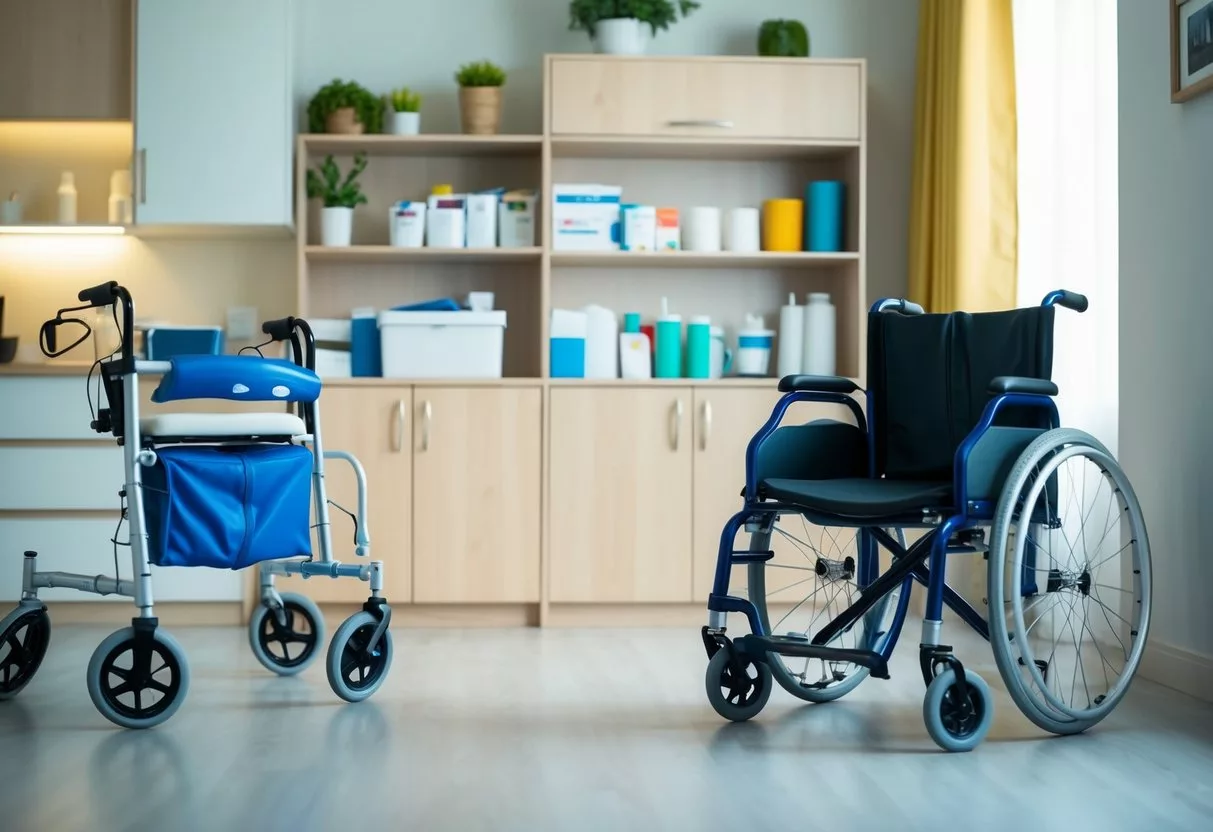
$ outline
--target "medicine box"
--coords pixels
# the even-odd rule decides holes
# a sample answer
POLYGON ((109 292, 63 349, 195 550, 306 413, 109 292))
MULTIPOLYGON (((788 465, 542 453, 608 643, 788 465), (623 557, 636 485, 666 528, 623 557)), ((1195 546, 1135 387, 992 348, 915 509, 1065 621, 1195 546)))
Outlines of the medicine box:
POLYGON ((475 312, 471 311, 386 311, 380 312, 378 317, 382 356, 382 375, 386 378, 500 378, 503 373, 503 347, 506 311, 475 312))
POLYGON ((535 246, 535 228, 537 195, 532 191, 512 191, 504 194, 498 207, 498 223, 499 243, 502 248, 527 248, 535 246))
POLYGON ((554 184, 553 189, 553 249, 560 251, 601 251, 618 250, 620 245, 620 215, 621 187, 595 184, 554 184))
POLYGON ((681 246, 679 212, 677 208, 656 208, 656 239, 655 244, 657 250, 679 250, 681 246))
POLYGON ((627 251, 652 251, 656 249, 657 218, 657 211, 654 206, 644 205, 625 205, 621 207, 622 223, 622 234, 621 249, 627 251))

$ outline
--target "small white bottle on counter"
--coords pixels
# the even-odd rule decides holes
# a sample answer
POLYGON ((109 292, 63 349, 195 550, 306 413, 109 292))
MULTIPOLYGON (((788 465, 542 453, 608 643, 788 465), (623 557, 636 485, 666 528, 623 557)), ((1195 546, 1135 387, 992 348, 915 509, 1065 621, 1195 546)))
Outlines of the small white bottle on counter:
POLYGON ((808 375, 831 376, 836 375, 835 346, 835 310, 828 293, 810 293, 805 307, 804 340, 804 350, 802 366, 802 372, 808 375))
POLYGON ((788 304, 781 308, 778 337, 777 372, 779 377, 801 374, 803 369, 805 308, 797 305, 795 293, 789 293, 788 304))
POLYGON ((63 224, 75 224, 77 220, 77 193, 74 182, 74 174, 68 170, 61 174, 61 181, 57 191, 58 201, 58 223, 63 224))

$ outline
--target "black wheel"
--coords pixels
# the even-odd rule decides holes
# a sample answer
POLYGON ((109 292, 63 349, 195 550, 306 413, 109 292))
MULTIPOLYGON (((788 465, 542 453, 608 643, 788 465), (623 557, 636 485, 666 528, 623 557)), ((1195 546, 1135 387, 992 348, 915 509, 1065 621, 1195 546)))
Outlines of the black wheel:
POLYGON ((929 734, 939 747, 948 752, 960 752, 972 750, 983 741, 990 728, 993 718, 993 702, 988 685, 981 677, 970 671, 964 671, 965 695, 961 694, 955 670, 949 668, 935 677, 928 688, 923 707, 924 720, 929 734))
POLYGON ((50 621, 45 607, 20 606, 0 621, 0 701, 14 697, 30 682, 39 668, 48 648, 50 636, 50 621))
POLYGON ((735 670, 727 649, 722 648, 715 653, 709 662, 705 677, 706 692, 713 709, 723 718, 736 722, 746 721, 757 715, 764 707, 772 692, 772 677, 770 669, 765 665, 746 659, 740 674, 735 670))
POLYGON ((145 646, 140 646, 133 628, 128 627, 110 634, 95 650, 89 663, 86 679, 89 695, 98 711, 116 725, 127 728, 148 728, 162 723, 171 717, 183 702, 189 686, 189 669, 183 651, 171 635, 157 629, 145 646))
POLYGON ((300 673, 315 660, 324 641, 324 619, 316 604, 305 596, 293 593, 282 593, 283 614, 281 623, 274 611, 263 605, 259 605, 250 619, 248 636, 253 654, 266 669, 283 676, 300 673))
POLYGON ((331 688, 339 697, 348 702, 357 702, 365 700, 375 693, 385 680, 392 661, 392 641, 390 631, 385 631, 374 649, 369 648, 371 639, 380 621, 368 612, 360 611, 343 622, 334 635, 329 647, 327 662, 327 673, 331 688))

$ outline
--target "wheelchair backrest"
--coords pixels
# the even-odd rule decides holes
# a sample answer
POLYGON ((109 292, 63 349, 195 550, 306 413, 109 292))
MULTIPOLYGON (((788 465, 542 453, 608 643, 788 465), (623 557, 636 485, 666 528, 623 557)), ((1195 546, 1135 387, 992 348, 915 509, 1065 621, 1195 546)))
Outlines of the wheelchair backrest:
MULTIPOLYGON (((1052 366, 1054 307, 1033 307, 1002 312, 911 315, 891 310, 869 314, 868 373, 877 473, 892 479, 945 480, 952 476, 954 453, 967 434, 975 427, 991 397, 987 387, 995 376, 1015 376, 1050 379, 1052 366)), ((1040 411, 1008 410, 1004 418, 1001 412, 997 424, 1044 429, 1049 424, 1040 411)))

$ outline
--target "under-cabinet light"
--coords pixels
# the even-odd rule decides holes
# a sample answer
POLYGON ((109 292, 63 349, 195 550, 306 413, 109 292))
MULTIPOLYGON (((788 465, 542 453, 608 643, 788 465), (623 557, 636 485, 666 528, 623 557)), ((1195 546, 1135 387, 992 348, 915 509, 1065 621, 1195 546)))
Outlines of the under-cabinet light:
POLYGON ((124 226, 118 225, 69 225, 65 224, 29 225, 0 225, 0 234, 21 235, 124 235, 126 230, 124 226))

